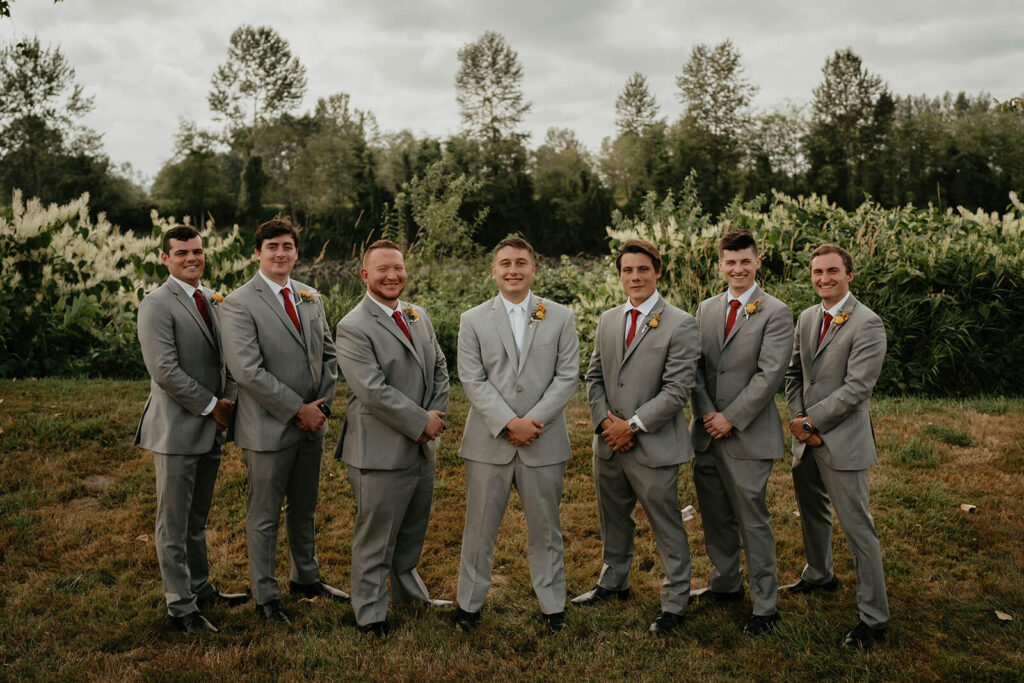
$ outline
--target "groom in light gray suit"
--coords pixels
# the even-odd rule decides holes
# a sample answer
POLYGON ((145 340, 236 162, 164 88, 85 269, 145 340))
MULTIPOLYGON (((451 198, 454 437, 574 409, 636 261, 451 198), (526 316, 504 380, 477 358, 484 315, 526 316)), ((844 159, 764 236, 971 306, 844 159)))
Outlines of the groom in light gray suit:
POLYGON ((687 538, 678 505, 678 466, 692 459, 694 454, 683 410, 693 390, 700 351, 697 325, 694 317, 663 301, 656 288, 661 272, 661 258, 653 243, 630 238, 620 249, 615 263, 629 301, 600 315, 592 358, 586 374, 589 405, 595 430, 593 466, 603 546, 603 567, 595 588, 571 600, 575 605, 591 605, 613 598, 629 598, 629 572, 633 558, 635 525, 634 509, 638 499, 647 513, 665 573, 661 591, 661 613, 648 628, 653 635, 665 636, 684 622, 688 602, 691 565, 687 538))
POLYGON ((315 550, 315 516, 323 443, 337 379, 335 348, 321 298, 312 288, 289 277, 297 259, 298 231, 287 219, 275 219, 260 225, 255 234, 255 251, 260 269, 250 281, 227 296, 222 305, 225 360, 239 387, 235 438, 247 467, 248 491, 246 530, 250 573, 259 616, 268 621, 284 625, 291 622, 281 605, 275 571, 277 534, 281 508, 285 502, 285 520, 289 550, 290 592, 311 599, 324 595, 337 601, 348 601, 347 593, 323 583, 315 550))
POLYGON ((438 439, 445 426, 449 385, 446 362, 429 318, 423 309, 399 301, 407 281, 404 259, 397 243, 379 239, 366 249, 360 274, 367 287, 366 297, 337 324, 337 349, 339 364, 347 386, 346 419, 335 455, 348 465, 348 477, 358 506, 352 544, 352 601, 359 630, 380 637, 390 633, 387 611, 389 591, 394 602, 413 601, 437 606, 450 605, 451 601, 432 600, 416 569, 423 546, 432 500, 438 439))
POLYGON ((836 590, 838 583, 834 573, 831 546, 832 517, 830 506, 834 508, 853 555, 857 582, 858 624, 844 636, 844 646, 867 649, 885 639, 889 614, 880 545, 869 509, 868 468, 878 463, 875 438, 870 412, 870 397, 881 370, 886 352, 886 333, 881 319, 851 294, 848 288, 855 274, 850 254, 837 245, 828 244, 818 247, 810 256, 811 281, 822 302, 803 311, 797 322, 793 355, 786 376, 787 402, 792 419, 789 425, 794 437, 792 472, 803 532, 807 562, 798 582, 786 588, 794 595, 836 590))
POLYGON ((249 600, 246 594, 223 594, 208 581, 206 526, 222 449, 233 411, 236 386, 227 376, 221 355, 221 337, 215 292, 199 284, 206 264, 202 238, 193 227, 178 225, 163 235, 161 257, 170 274, 166 282, 144 298, 138 309, 138 334, 144 361, 151 376, 151 391, 138 426, 134 443, 153 452, 157 491, 155 540, 169 618, 175 627, 185 631, 217 630, 199 610, 217 602, 231 607, 249 600))
POLYGON ((564 411, 576 388, 579 371, 579 345, 572 312, 558 303, 538 298, 529 291, 536 271, 533 247, 519 236, 502 239, 492 251, 492 275, 499 289, 498 296, 464 313, 460 319, 458 374, 471 405, 459 454, 465 461, 467 506, 459 574, 456 626, 466 632, 476 624, 490 585, 494 542, 512 487, 519 492, 527 525, 527 555, 534 589, 549 629, 553 632, 564 630, 565 574, 559 511, 566 462, 572 457, 564 411))
POLYGON ((741 539, 746 552, 753 611, 742 632, 757 636, 773 629, 779 619, 776 606, 778 587, 775 540, 766 500, 767 483, 775 460, 784 457, 783 433, 774 397, 783 380, 792 353, 793 339, 793 314, 787 305, 763 291, 754 280, 761 263, 753 235, 748 230, 733 230, 720 239, 718 267, 729 288, 726 292, 702 301, 695 312, 701 335, 701 357, 693 399, 691 430, 695 450, 694 481, 705 537, 705 545, 712 567, 708 588, 691 593, 691 602, 718 604, 744 598, 740 560, 741 539))

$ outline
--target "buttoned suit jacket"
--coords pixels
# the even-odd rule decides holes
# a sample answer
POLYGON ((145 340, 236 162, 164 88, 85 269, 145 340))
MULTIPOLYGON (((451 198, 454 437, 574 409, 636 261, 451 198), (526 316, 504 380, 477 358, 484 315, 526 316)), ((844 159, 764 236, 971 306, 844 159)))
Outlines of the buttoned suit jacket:
POLYGON ((787 305, 756 287, 748 300, 750 305, 759 302, 754 313, 748 315, 741 306, 729 335, 725 337, 725 323, 729 298, 726 292, 701 302, 696 311, 696 318, 700 331, 701 353, 693 396, 693 412, 691 430, 695 451, 705 452, 714 440, 704 428, 702 418, 708 412, 721 412, 734 427, 731 436, 717 440, 719 449, 731 457, 739 459, 781 459, 784 454, 783 432, 773 396, 782 384, 792 354, 793 342, 793 314, 787 305))
POLYGON ((660 467, 678 464, 692 460, 694 453, 683 410, 693 390, 700 351, 697 325, 693 316, 659 299, 651 313, 640 321, 638 336, 628 350, 624 349, 627 303, 601 314, 595 338, 595 346, 586 375, 589 408, 595 430, 594 451, 597 458, 610 459, 614 452, 597 432, 608 411, 624 419, 637 415, 647 430, 636 433, 634 446, 628 451, 639 464, 649 467, 660 467), (651 328, 651 321, 656 319, 658 324, 651 328))
POLYGON ((397 470, 413 466, 419 457, 435 457, 440 438, 420 444, 415 443, 426 427, 431 409, 446 412, 449 388, 446 360, 437 340, 430 318, 421 307, 411 306, 417 316, 410 316, 407 324, 413 343, 408 340, 394 321, 367 295, 337 324, 337 354, 347 388, 346 418, 335 455, 349 465, 363 469, 397 470))
POLYGON ((543 300, 545 311, 542 319, 534 319, 540 299, 531 294, 527 303, 530 319, 524 330, 521 352, 517 350, 507 311, 500 295, 462 314, 458 340, 458 360, 459 378, 471 405, 464 431, 460 453, 463 458, 491 464, 502 465, 511 462, 517 453, 526 466, 542 466, 564 462, 572 458, 564 410, 577 388, 579 370, 579 344, 572 313, 568 308, 550 300, 543 300), (543 432, 529 445, 516 447, 500 436, 508 422, 515 417, 534 418, 543 424, 543 432))
POLYGON ((303 283, 291 279, 292 297, 301 329, 297 330, 287 314, 281 299, 258 273, 250 281, 227 296, 221 305, 221 313, 225 361, 239 388, 236 409, 235 442, 240 448, 255 451, 279 451, 303 441, 323 438, 327 430, 327 420, 317 432, 300 430, 293 419, 302 405, 324 397, 327 407, 332 406, 337 379, 337 363, 335 348, 320 295, 303 283), (312 292, 311 299, 299 293, 312 292))
POLYGON ((217 425, 210 415, 201 415, 213 398, 234 399, 236 388, 227 373, 222 358, 219 307, 212 304, 212 290, 201 287, 213 324, 212 334, 202 319, 194 302, 175 281, 169 279, 144 298, 138 309, 138 333, 144 361, 151 378, 151 390, 136 431, 135 444, 157 453, 195 455, 209 453, 217 443, 224 443, 225 433, 217 431, 217 425))
MULTIPOLYGON (((843 324, 837 325, 833 322, 819 346, 818 340, 823 320, 823 311, 820 304, 809 307, 800 314, 795 330, 793 355, 786 375, 787 405, 792 416, 803 412, 814 425, 824 444, 815 448, 815 456, 834 470, 861 470, 878 463, 874 431, 870 413, 870 398, 882 367, 886 350, 886 334, 881 318, 851 295, 841 310, 850 316, 843 324)), ((792 448, 794 465, 799 462, 807 445, 794 439, 792 448)))

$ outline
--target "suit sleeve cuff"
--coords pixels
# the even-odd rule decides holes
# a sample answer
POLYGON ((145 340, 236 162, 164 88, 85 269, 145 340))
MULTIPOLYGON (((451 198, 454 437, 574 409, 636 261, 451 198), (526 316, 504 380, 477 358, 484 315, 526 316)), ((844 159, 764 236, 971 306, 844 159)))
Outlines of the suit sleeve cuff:
POLYGON ((213 396, 210 401, 206 408, 200 413, 201 416, 205 416, 210 414, 217 405, 218 400, 216 396, 213 396))
POLYGON ((636 414, 629 420, 637 424, 641 431, 648 432, 648 429, 646 428, 638 414, 636 414))

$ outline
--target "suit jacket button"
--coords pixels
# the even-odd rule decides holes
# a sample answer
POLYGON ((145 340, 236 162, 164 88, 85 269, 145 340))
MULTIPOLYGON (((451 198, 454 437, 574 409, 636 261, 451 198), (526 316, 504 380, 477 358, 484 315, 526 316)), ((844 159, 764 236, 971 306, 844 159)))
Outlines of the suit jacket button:
POLYGON ((810 382, 811 385, 814 385, 816 381, 813 379, 811 379, 810 382))
POLYGON ((520 385, 516 385, 515 389, 517 392, 521 392, 523 391, 523 387, 520 385))

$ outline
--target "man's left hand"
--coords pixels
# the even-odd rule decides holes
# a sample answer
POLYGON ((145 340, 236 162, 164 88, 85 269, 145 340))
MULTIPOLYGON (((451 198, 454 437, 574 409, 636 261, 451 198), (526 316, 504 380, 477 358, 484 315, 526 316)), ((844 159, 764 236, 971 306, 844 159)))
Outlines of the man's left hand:
POLYGON ((234 408, 234 402, 227 399, 218 399, 216 404, 210 414, 217 424, 217 430, 222 431, 226 430, 230 422, 234 408))
POLYGON ((616 416, 608 410, 608 417, 602 423, 604 426, 602 432, 602 436, 607 444, 615 451, 622 452, 629 450, 633 445, 633 433, 629 427, 628 421, 616 416))
POLYGON ((708 434, 716 439, 726 438, 732 435, 733 424, 720 412, 709 412, 703 416, 703 425, 708 434))

